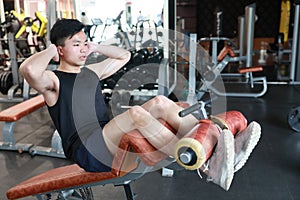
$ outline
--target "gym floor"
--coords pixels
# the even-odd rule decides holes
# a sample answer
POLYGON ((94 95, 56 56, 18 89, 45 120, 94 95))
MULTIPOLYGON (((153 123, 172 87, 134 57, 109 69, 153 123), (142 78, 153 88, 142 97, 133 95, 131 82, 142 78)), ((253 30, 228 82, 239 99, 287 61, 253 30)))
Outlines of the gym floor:
MULTIPOLYGON (((251 155, 252 155, 244 167, 236 173, 232 184, 230 190, 226 192, 216 185, 205 181, 199 177, 195 171, 188 171, 180 169, 176 170, 173 177, 162 177, 161 171, 152 172, 145 175, 131 184, 133 190, 137 195, 136 199, 141 200, 147 200, 158 199, 162 200, 177 199, 224 199, 263 200, 267 199, 278 200, 293 200, 300 199, 300 157, 300 134, 291 130, 287 123, 287 114, 294 106, 299 106, 300 92, 300 86, 296 85, 269 85, 267 93, 263 97, 257 98, 227 98, 228 110, 239 110, 245 115, 249 122, 254 120, 260 123, 262 127, 262 136, 260 142, 251 155)), ((6 191, 13 186, 20 182, 45 171, 53 168, 69 164, 68 160, 44 156, 36 156, 32 157, 27 153, 20 154, 12 151, 0 151, 0 199, 6 199, 6 191)), ((50 146, 51 136, 54 129, 46 110, 42 108, 38 111, 22 119, 15 126, 16 132, 15 134, 17 142, 32 143, 39 145, 50 146)), ((110 185, 93 187, 94 195, 95 199, 107 199, 122 200, 126 198, 122 187, 117 187, 110 185)), ((8 103, 1 103, 0 108, 3 109, 11 105, 8 103)), ((34 199, 32 196, 24 199, 34 199)))

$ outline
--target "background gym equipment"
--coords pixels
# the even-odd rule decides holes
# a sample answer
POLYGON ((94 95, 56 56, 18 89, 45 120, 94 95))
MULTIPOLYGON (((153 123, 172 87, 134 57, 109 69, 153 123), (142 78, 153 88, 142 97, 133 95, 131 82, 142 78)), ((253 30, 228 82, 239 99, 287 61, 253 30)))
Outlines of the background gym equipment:
MULTIPOLYGON (((293 35, 293 40, 291 52, 292 57, 291 60, 290 78, 291 84, 295 84, 300 74, 299 65, 300 67, 300 61, 299 57, 300 51, 300 39, 299 26, 300 2, 299 0, 295 0, 294 4, 295 6, 294 24, 293 35)), ((289 125, 294 131, 299 132, 300 132, 300 115, 299 110, 300 112, 300 106, 292 108, 288 114, 287 120, 289 125)))
POLYGON ((160 69, 166 67, 167 63, 166 65, 163 61, 164 57, 164 52, 163 47, 159 46, 158 47, 158 43, 153 44, 147 45, 138 49, 131 49, 130 51, 132 56, 129 62, 117 72, 113 75, 106 79, 102 81, 102 87, 106 98, 106 102, 109 104, 113 114, 115 115, 123 112, 133 105, 141 104, 144 102, 157 95, 160 87, 159 84, 160 74, 164 72, 160 69))
POLYGON ((299 57, 300 53, 300 34, 299 30, 300 12, 300 2, 299 0, 295 0, 294 3, 295 7, 294 20, 293 39, 292 44, 292 55, 291 59, 290 78, 290 83, 293 84, 297 82, 300 77, 300 69, 299 71, 300 61, 299 57))
POLYGON ((130 35, 134 36, 133 43, 133 45, 134 49, 141 48, 149 47, 153 47, 160 46, 160 39, 163 35, 163 33, 157 29, 158 26, 155 21, 151 21, 150 19, 144 19, 139 21, 138 21, 136 25, 133 27, 135 27, 134 31, 132 31, 131 30, 130 35))
POLYGON ((281 14, 283 18, 281 21, 280 31, 275 38, 274 44, 271 45, 271 51, 275 52, 276 55, 274 63, 278 70, 277 76, 279 80, 288 82, 290 84, 295 84, 299 83, 300 71, 298 68, 300 62, 299 59, 300 46, 299 41, 300 39, 299 28, 300 0, 294 0, 291 9, 288 1, 281 1, 284 6, 283 10, 287 12, 281 14), (286 34, 289 32, 286 23, 293 24, 292 33, 292 38, 293 39, 289 40, 285 39, 290 35, 286 34), (289 14, 290 10, 294 10, 293 15, 294 16, 293 20, 286 22, 290 18, 289 14))
POLYGON ((289 26, 290 20, 291 2, 288 0, 284 0, 282 1, 281 2, 281 14, 280 18, 279 33, 283 33, 283 42, 287 42, 289 37, 289 26))
POLYGON ((287 120, 288 124, 292 130, 297 131, 295 132, 300 132, 300 106, 297 107, 293 108, 289 111, 289 112, 287 116, 287 120))
MULTIPOLYGON (((199 42, 207 41, 211 41, 212 45, 212 63, 201 63, 201 67, 199 70, 201 74, 202 78, 203 85, 199 88, 199 95, 204 91, 210 90, 220 96, 248 97, 258 97, 262 96, 266 93, 267 89, 267 84, 266 77, 253 77, 252 73, 260 69, 258 68, 253 68, 252 56, 253 58, 253 42, 254 34, 255 14, 256 4, 254 3, 245 7, 245 15, 244 19, 240 18, 241 21, 240 26, 240 49, 237 51, 233 51, 226 49, 226 41, 230 42, 230 38, 218 37, 201 38, 199 42), (245 79, 245 81, 241 80, 238 82, 233 83, 236 84, 245 82, 249 84, 251 88, 255 89, 254 86, 261 85, 258 91, 254 90, 249 92, 228 92, 220 91, 212 85, 218 76, 222 77, 223 83, 230 83, 230 78, 236 79, 240 76, 240 79, 245 79), (243 67, 250 69, 244 73, 221 73, 224 69, 229 63, 236 62, 241 62, 241 61, 246 63, 243 67), (227 55, 218 59, 218 43, 221 41, 225 42, 225 50, 227 55), (233 55, 237 53, 239 54, 237 56, 233 55), (243 49, 245 45, 246 49, 243 49)), ((228 48, 231 43, 228 44, 228 48)), ((221 50, 220 54, 223 52, 221 50)))
POLYGON ((9 90, 13 85, 13 75, 12 71, 4 71, 0 73, 0 91, 1 93, 6 95, 6 93, 7 95, 9 90))
MULTIPOLYGON (((28 84, 19 73, 19 64, 24 61, 27 56, 31 55, 30 45, 28 43, 27 39, 20 37, 24 32, 28 24, 24 23, 23 27, 18 19, 24 16, 14 11, 10 12, 6 13, 6 20, 1 24, 1 28, 3 39, 1 39, 1 46, 2 52, 5 58, 6 64, 3 70, 0 74, 1 81, 0 82, 0 90, 3 95, 6 95, 6 97, 1 97, 0 100, 2 102, 19 102, 29 98, 31 96, 36 95, 36 92, 32 91, 28 84)), ((35 27, 34 29, 36 32, 36 42, 35 49, 41 49, 45 48, 45 36, 46 32, 45 28, 46 24, 46 19, 42 17, 39 13, 36 13, 37 18, 36 20, 41 22, 39 27, 32 22, 28 17, 26 22, 31 23, 30 27, 35 27)))
POLYGON ((62 158, 66 158, 65 157, 62 147, 60 137, 57 132, 54 132, 52 136, 51 147, 37 146, 33 144, 18 143, 15 141, 14 130, 15 123, 17 123, 20 119, 41 108, 45 105, 44 99, 42 95, 38 95, 27 100, 10 107, 0 112, 0 121, 4 122, 2 134, 3 134, 3 140, 0 144, 0 150, 10 150, 17 151, 20 153, 25 152, 29 152, 32 156, 37 155, 42 155, 62 158))
POLYGON ((107 18, 105 21, 100 38, 100 41, 97 43, 103 43, 103 42, 107 43, 107 42, 111 44, 116 45, 125 49, 129 50, 133 49, 131 42, 127 33, 127 31, 123 30, 123 27, 121 22, 121 18, 123 14, 124 10, 122 10, 118 15, 117 17, 113 19, 111 18, 107 18))
POLYGON ((28 57, 33 53, 28 43, 31 38, 27 37, 29 36, 29 32, 27 32, 27 27, 30 27, 32 24, 32 19, 28 17, 25 17, 24 14, 17 13, 16 11, 12 10, 7 14, 6 19, 6 23, 10 24, 11 23, 13 27, 13 30, 11 27, 7 32, 13 33, 14 35, 15 48, 17 52, 17 54, 20 59, 28 57))
POLYGON ((8 36, 9 56, 10 66, 9 70, 1 73, 1 91, 3 91, 3 94, 7 95, 7 98, 4 97, 0 99, 1 102, 19 102, 29 98, 31 94, 30 93, 30 89, 28 83, 19 75, 18 66, 20 61, 21 60, 17 59, 16 49, 14 41, 14 34, 10 32, 9 31, 8 36))
POLYGON ((31 29, 31 34, 28 33, 25 37, 29 41, 28 43, 29 47, 34 47, 37 52, 44 50, 46 47, 46 39, 47 29, 46 31, 48 21, 46 17, 45 17, 38 11, 36 11, 35 14, 35 19, 32 19, 29 17, 24 18, 23 23, 18 32, 16 33, 15 38, 17 39, 22 35, 23 35, 27 27, 30 27, 31 29))
POLYGON ((90 39, 89 37, 90 42, 91 40, 92 42, 95 37, 95 33, 98 27, 99 26, 103 24, 102 20, 99 18, 95 18, 91 19, 91 20, 93 24, 90 30, 90 32, 93 28, 93 34, 92 32, 90 39))
POLYGON ((65 158, 65 156, 62 145, 61 138, 57 130, 55 130, 51 138, 51 146, 49 147, 42 146, 38 145, 34 145, 29 148, 28 151, 31 156, 40 155, 54 157, 61 158, 65 158))

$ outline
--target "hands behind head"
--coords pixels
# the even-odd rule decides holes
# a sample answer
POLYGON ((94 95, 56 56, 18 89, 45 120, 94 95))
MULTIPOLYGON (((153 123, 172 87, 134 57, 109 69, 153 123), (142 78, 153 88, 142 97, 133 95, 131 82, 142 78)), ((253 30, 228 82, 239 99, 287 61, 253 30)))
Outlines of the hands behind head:
POLYGON ((56 54, 52 59, 53 61, 58 62, 59 62, 59 56, 57 52, 56 54))
POLYGON ((59 60, 59 56, 57 48, 54 44, 50 44, 48 47, 48 48, 51 52, 53 48, 53 51, 54 53, 53 52, 54 56, 52 58, 53 61, 58 62, 59 60))
POLYGON ((87 42, 88 52, 87 51, 88 55, 91 53, 96 51, 98 44, 91 42, 87 41, 89 42, 87 42))

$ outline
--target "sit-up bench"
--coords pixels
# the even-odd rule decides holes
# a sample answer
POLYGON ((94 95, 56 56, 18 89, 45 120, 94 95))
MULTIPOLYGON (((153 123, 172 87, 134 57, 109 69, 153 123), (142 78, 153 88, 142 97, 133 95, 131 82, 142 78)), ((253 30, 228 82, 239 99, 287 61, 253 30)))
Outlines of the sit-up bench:
MULTIPOLYGON (((53 193, 56 194, 58 193, 63 196, 67 193, 78 190, 85 191, 88 196, 90 187, 96 185, 114 184, 115 185, 123 185, 128 199, 133 199, 133 194, 130 187, 130 182, 137 179, 150 170, 155 166, 160 168, 165 166, 170 163, 166 155, 158 151, 151 145, 136 131, 133 131, 124 135, 120 144, 120 149, 114 157, 113 166, 113 170, 109 172, 98 173, 86 172, 77 165, 75 164, 50 170, 25 181, 7 191, 7 195, 8 199, 15 199, 30 196, 35 196, 39 199, 43 199, 45 193, 46 195, 45 200, 53 193), (128 152, 136 152, 138 155, 138 159, 134 155, 134 160, 130 159, 128 152)), ((38 147, 33 144, 24 144, 16 143, 14 137, 14 124, 23 117, 39 109, 45 105, 44 99, 41 94, 23 102, 19 103, 0 112, 0 120, 4 122, 3 134, 4 140, 1 144, 0 149, 5 150, 15 150, 20 152, 27 151, 35 151, 35 154, 59 156, 52 148, 44 148, 50 151, 39 152, 37 151, 38 147)))
MULTIPOLYGON (((116 186, 124 186, 127 199, 134 199, 134 196, 131 190, 130 185, 131 182, 139 178, 154 168, 154 166, 164 166, 169 163, 168 156, 158 151, 144 138, 141 135, 138 131, 133 131, 124 135, 119 145, 119 148, 114 158, 112 166, 112 171, 108 172, 87 172, 75 164, 57 168, 47 171, 23 182, 8 190, 6 194, 8 199, 12 200, 29 196, 34 196, 38 199, 46 199, 53 195, 61 195, 69 192, 73 195, 81 195, 77 192, 80 188, 81 191, 89 191, 85 194, 92 198, 92 192, 90 187, 100 185, 112 184, 116 186)), ((61 198, 65 200, 69 198, 61 198)))
POLYGON ((37 110, 41 108, 45 105, 44 99, 42 95, 38 95, 27 100, 12 106, 0 112, 0 121, 4 122, 3 129, 3 140, 0 144, 0 150, 13 150, 21 152, 27 151, 31 153, 32 155, 37 154, 52 156, 57 157, 65 157, 62 151, 61 154, 61 149, 37 146, 33 144, 16 143, 14 135, 14 127, 16 122, 22 118, 37 110))

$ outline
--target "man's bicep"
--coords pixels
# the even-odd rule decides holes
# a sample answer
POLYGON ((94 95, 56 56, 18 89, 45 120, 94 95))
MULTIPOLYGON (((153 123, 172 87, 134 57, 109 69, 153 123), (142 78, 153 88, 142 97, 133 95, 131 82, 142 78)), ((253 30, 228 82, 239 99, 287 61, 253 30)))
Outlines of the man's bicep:
POLYGON ((46 92, 48 90, 54 90, 55 88, 56 77, 53 72, 49 71, 46 71, 42 73, 42 74, 39 78, 33 77, 28 77, 27 80, 30 86, 39 92, 42 93, 46 92))
POLYGON ((92 64, 87 66, 87 67, 95 72, 101 80, 106 78, 112 75, 122 68, 127 62, 123 60, 111 59, 109 58, 99 63, 92 64))

